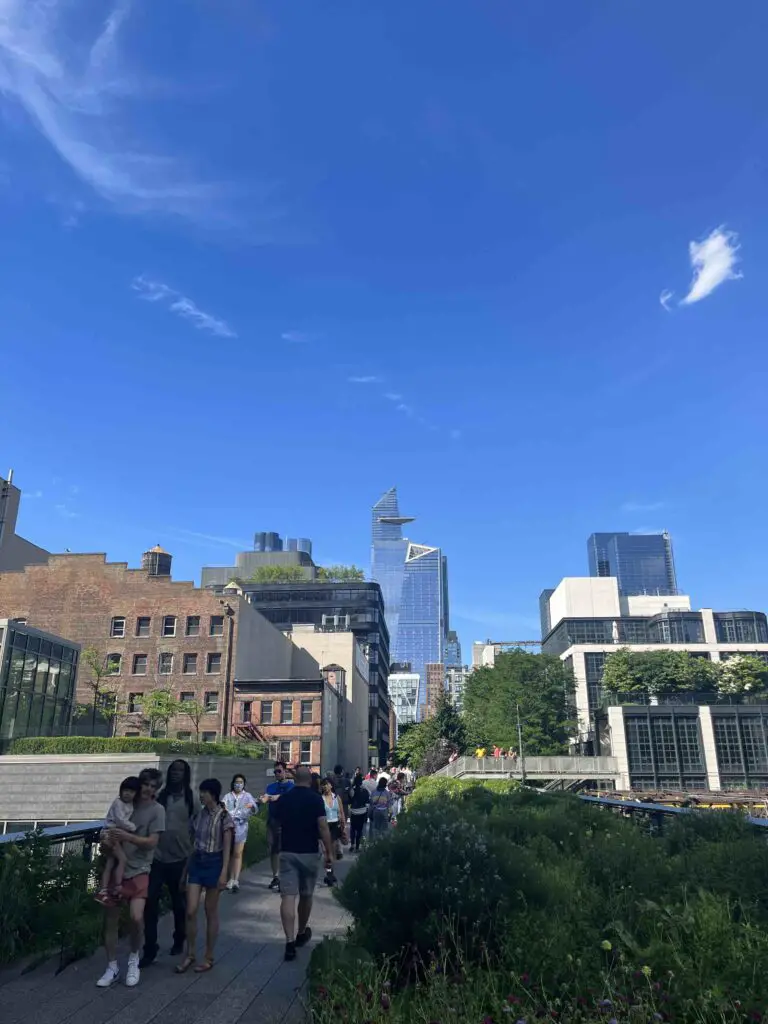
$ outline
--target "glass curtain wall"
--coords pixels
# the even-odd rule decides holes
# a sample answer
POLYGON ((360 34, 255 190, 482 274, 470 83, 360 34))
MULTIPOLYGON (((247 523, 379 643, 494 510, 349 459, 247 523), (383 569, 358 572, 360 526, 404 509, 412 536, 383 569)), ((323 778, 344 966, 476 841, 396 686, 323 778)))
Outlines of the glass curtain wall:
POLYGON ((77 651, 71 647, 10 628, 0 670, 0 745, 4 745, 16 738, 27 736, 67 735, 72 714, 77 670, 77 651))

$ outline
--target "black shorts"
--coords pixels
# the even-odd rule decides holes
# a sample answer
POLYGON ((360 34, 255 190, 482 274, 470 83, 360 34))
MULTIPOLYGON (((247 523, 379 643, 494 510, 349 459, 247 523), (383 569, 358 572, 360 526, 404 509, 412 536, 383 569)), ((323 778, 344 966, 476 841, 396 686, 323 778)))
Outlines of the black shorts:
POLYGON ((342 831, 341 826, 339 822, 328 822, 329 826, 330 836, 333 843, 340 840, 342 835, 342 831))
POLYGON ((281 826, 279 822, 268 822, 267 829, 268 852, 270 856, 278 856, 281 852, 281 826))

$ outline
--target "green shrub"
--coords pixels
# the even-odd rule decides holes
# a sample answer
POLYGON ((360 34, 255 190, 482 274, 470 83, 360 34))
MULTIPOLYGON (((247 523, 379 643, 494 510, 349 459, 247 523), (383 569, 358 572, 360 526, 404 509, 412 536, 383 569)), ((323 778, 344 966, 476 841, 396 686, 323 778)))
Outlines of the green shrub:
POLYGON ((73 737, 28 737, 15 740, 10 745, 9 754, 91 754, 114 753, 152 753, 160 755, 213 756, 262 759, 265 755, 265 747, 260 744, 227 741, 204 743, 161 738, 141 737, 73 737))
POLYGON ((245 868, 262 860, 268 855, 267 822, 266 808, 262 808, 259 814, 251 816, 248 822, 248 832, 243 853, 243 864, 245 868))
POLYGON ((340 1006, 348 1023, 370 1021, 475 1021, 545 1017, 588 1024, 615 1018, 618 1024, 666 1020, 706 1024, 743 1024, 768 1010, 768 847, 764 836, 734 815, 709 812, 679 816, 659 838, 628 820, 564 794, 553 795, 440 778, 421 782, 393 832, 365 852, 350 871, 337 897, 353 916, 349 952, 361 948, 374 958, 373 965, 356 955, 357 971, 335 946, 312 977, 312 1011, 315 1024, 338 1020, 340 1006))

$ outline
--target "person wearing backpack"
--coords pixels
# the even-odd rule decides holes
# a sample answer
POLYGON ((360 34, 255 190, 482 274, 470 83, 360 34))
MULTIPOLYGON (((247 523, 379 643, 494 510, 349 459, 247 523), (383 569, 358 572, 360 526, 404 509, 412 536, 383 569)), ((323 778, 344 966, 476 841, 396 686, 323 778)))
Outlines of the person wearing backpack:
POLYGON ((383 774, 379 779, 376 789, 370 799, 371 839, 386 832, 390 821, 393 803, 393 795, 388 789, 388 778, 383 774))
POLYGON ((359 852, 361 842, 367 817, 371 797, 364 785, 362 775, 356 775, 352 786, 350 790, 349 809, 350 837, 350 851, 359 852))

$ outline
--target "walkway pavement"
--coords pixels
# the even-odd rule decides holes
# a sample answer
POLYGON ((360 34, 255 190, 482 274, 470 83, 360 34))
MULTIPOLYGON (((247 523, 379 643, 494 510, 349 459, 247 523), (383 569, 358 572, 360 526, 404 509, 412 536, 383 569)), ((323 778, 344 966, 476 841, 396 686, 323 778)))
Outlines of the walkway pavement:
MULTIPOLYGON (((317 889, 310 927, 314 930, 311 944, 297 951, 297 960, 288 964, 283 960, 284 942, 279 916, 279 897, 266 888, 271 874, 266 860, 241 876, 241 893, 221 895, 221 927, 215 967, 203 975, 173 973, 174 960, 163 954, 152 967, 143 970, 139 986, 129 989, 124 984, 126 954, 121 950, 121 980, 109 990, 98 990, 94 984, 105 968, 103 951, 73 964, 56 977, 56 958, 27 974, 15 977, 11 971, 0 976, 0 1021, 4 1024, 164 1024, 299 1024, 307 1018, 305 994, 306 971, 313 948, 326 936, 343 936, 349 922, 327 886, 321 882, 317 889)), ((170 949, 172 922, 168 916, 161 922, 160 941, 162 950, 170 949)), ((347 857, 336 865, 337 877, 342 880, 354 858, 347 857)))

